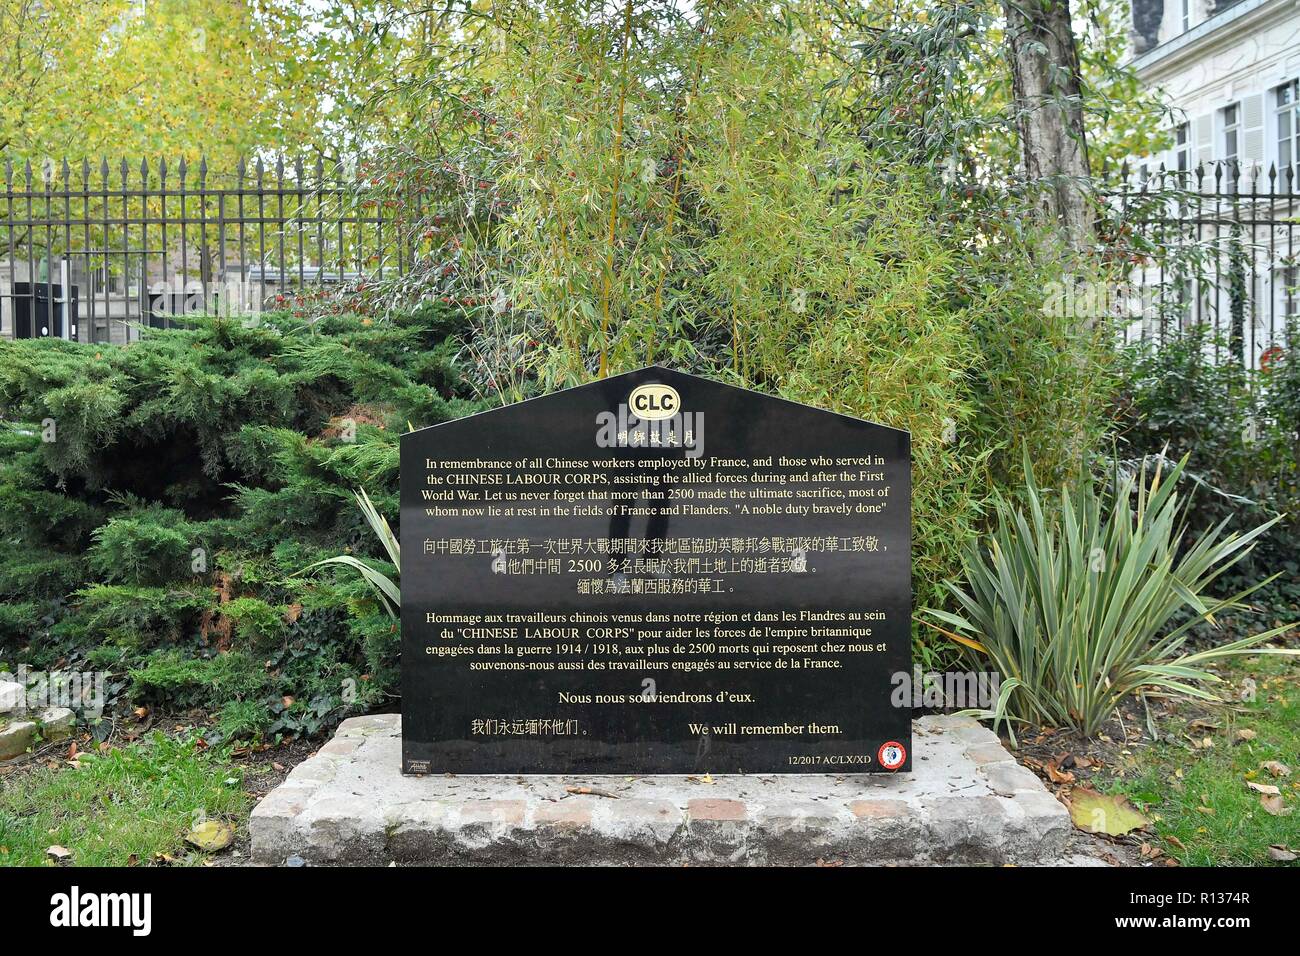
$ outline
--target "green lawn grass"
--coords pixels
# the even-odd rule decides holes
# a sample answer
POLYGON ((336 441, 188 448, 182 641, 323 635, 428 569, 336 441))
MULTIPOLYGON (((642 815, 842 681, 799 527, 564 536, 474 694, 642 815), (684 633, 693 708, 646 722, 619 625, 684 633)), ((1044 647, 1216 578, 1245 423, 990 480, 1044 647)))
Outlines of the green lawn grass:
POLYGON ((157 854, 167 854, 176 862, 199 863, 205 856, 184 843, 185 836, 199 821, 217 819, 235 824, 248 816, 248 799, 240 785, 240 772, 231 766, 224 752, 200 748, 193 737, 170 737, 157 732, 151 738, 103 753, 81 755, 79 767, 44 768, 0 779, 0 865, 44 865, 47 848, 58 844, 71 850, 75 865, 118 866, 154 863, 157 854))
POLYGON ((1199 718, 1216 726, 1196 725, 1191 717, 1174 718, 1164 729, 1165 741, 1141 752, 1135 772, 1111 786, 1146 811, 1166 853, 1185 866, 1274 864, 1269 855, 1269 844, 1280 844, 1300 855, 1300 661, 1268 657, 1238 660, 1221 672, 1229 684, 1218 686, 1220 696, 1232 695, 1233 702, 1199 718), (1247 787, 1248 781, 1278 786, 1287 815, 1273 816, 1262 807, 1259 793, 1247 787), (1266 761, 1278 761, 1293 770, 1290 776, 1276 777, 1260 765, 1266 761), (1239 698, 1245 677, 1256 681, 1255 700, 1241 702, 1239 698), (1253 739, 1238 739, 1241 730, 1254 731, 1253 739), (1208 736, 1211 746, 1194 746, 1192 741, 1204 742, 1208 736))

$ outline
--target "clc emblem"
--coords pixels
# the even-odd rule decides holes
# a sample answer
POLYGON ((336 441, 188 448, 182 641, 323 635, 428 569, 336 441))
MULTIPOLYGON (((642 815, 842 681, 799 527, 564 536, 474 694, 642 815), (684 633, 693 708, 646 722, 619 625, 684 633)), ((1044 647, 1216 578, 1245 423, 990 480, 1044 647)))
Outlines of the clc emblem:
POLYGON ((677 391, 670 386, 661 384, 643 384, 634 389, 628 397, 628 407, 635 417, 642 420, 658 420, 670 418, 680 411, 681 400, 677 391))

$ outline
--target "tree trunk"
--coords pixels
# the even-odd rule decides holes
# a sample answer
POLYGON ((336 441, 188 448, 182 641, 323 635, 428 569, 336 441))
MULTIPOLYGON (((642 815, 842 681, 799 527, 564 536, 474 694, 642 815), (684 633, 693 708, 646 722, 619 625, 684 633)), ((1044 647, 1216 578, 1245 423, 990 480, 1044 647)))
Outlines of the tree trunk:
POLYGON ((1069 0, 1004 0, 1003 6, 1007 22, 1007 47, 1012 70, 1014 103, 1025 171, 1030 181, 1043 187, 1043 220, 1056 231, 1069 249, 1080 254, 1093 244, 1093 224, 1089 198, 1089 170, 1083 117, 1079 59, 1072 27, 1069 0))

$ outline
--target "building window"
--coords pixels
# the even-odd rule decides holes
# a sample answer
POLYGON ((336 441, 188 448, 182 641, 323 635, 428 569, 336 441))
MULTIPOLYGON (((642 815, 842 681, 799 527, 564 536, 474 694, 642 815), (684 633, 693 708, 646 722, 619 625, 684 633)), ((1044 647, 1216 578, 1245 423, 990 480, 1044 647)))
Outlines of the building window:
POLYGON ((1287 187, 1291 186, 1286 177, 1287 172, 1300 161, 1300 80, 1293 80, 1275 89, 1275 103, 1277 122, 1277 169, 1287 187))
POLYGON ((1230 164, 1235 162, 1239 159, 1240 125, 1240 104, 1234 104, 1222 109, 1223 125, 1223 159, 1230 164))
POLYGON ((129 275, 124 275, 121 267, 107 262, 94 268, 89 283, 92 295, 103 297, 125 296, 136 297, 139 293, 139 270, 133 263, 129 271, 129 275))
POLYGON ((1181 180, 1190 169, 1190 131, 1188 122, 1175 126, 1174 136, 1175 167, 1181 180))
POLYGON ((1191 0, 1181 0, 1181 21, 1182 31, 1185 32, 1189 30, 1191 26, 1191 0))
POLYGON ((1242 136, 1240 103, 1226 107, 1222 110, 1223 146, 1222 164, 1223 168, 1223 190, 1230 193, 1236 192, 1241 173, 1240 164, 1240 149, 1242 136))

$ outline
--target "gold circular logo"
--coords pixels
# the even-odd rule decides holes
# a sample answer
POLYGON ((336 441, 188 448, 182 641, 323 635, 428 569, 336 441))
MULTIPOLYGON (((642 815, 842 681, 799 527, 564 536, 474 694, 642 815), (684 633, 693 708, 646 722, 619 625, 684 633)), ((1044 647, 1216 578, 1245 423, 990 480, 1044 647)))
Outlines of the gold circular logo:
POLYGON ((644 420, 658 420, 670 418, 680 411, 681 400, 677 391, 669 385, 651 383, 641 385, 632 390, 627 400, 628 409, 636 418, 644 420))

